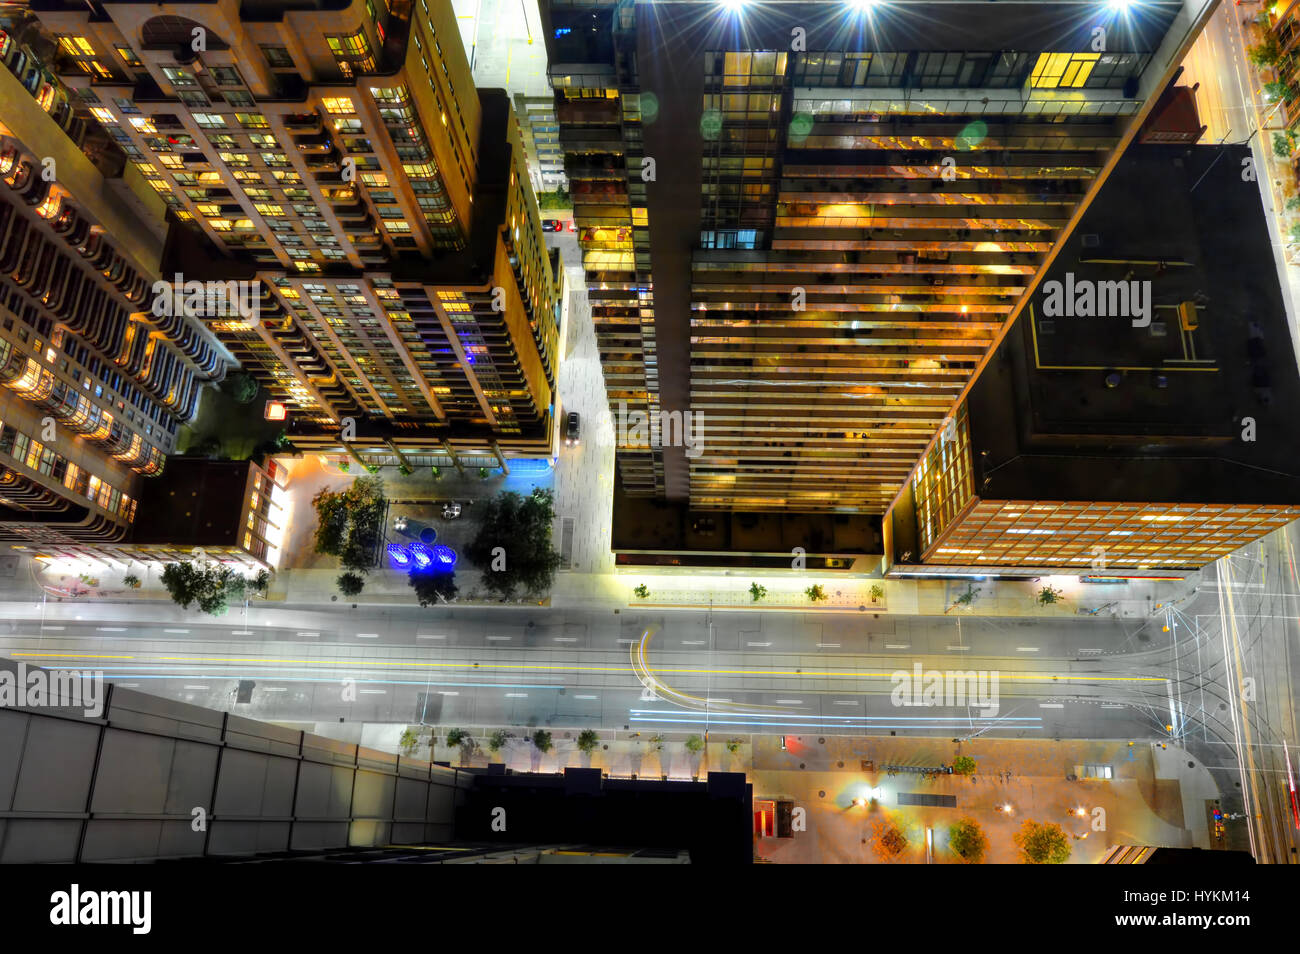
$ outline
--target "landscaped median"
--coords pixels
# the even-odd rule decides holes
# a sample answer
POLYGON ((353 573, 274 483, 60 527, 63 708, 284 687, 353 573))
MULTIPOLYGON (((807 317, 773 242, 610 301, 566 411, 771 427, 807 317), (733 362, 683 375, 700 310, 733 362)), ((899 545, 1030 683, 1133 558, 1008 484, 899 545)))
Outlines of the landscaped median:
POLYGON ((628 585, 629 606, 770 610, 789 609, 846 612, 886 612, 889 592, 899 584, 878 579, 838 579, 808 576, 719 576, 646 573, 621 575, 628 585))

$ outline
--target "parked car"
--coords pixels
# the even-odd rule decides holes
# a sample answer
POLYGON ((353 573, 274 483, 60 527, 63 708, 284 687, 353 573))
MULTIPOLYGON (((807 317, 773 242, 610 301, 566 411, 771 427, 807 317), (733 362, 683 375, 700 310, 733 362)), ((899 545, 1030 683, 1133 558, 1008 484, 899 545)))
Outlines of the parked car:
POLYGON ((570 232, 577 232, 576 224, 576 220, 570 219, 567 224, 567 230, 570 232))
POLYGON ((570 412, 567 416, 565 434, 565 446, 577 446, 580 442, 580 417, 578 412, 570 412))
POLYGON ((544 232, 561 232, 564 228, 564 224, 561 220, 549 219, 542 219, 542 228, 544 232))

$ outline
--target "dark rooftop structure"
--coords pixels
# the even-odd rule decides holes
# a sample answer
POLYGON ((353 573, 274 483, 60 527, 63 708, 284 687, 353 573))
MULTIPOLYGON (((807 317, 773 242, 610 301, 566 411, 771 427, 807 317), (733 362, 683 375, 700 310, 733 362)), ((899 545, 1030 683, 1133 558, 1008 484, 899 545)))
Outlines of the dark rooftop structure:
POLYGON ((1300 382, 1257 184, 1242 179, 1247 147, 1201 148, 1136 146, 1124 157, 1041 284, 1030 306, 971 391, 967 403, 978 496, 1005 499, 1055 498, 1064 499, 1300 503, 1300 463, 1295 450, 1300 438, 1300 382), (1052 281, 1067 291, 1069 274, 1076 288, 1083 282, 1151 282, 1150 324, 1126 317, 1047 317, 1044 306, 1052 281), (1195 329, 1183 328, 1178 306, 1195 303, 1195 329), (1242 440, 1245 419, 1255 421, 1255 440, 1242 440))
POLYGON ((253 464, 249 461, 215 461, 204 458, 172 457, 162 476, 145 484, 131 538, 133 544, 160 544, 213 547, 237 546, 243 527, 242 517, 247 505, 245 490, 253 464))
POLYGON ((948 440, 938 436, 887 518, 892 558, 899 563, 944 564, 949 569, 1085 569, 1100 546, 1114 567, 1188 569, 1203 565, 1300 516, 1300 419, 1300 381, 1263 208, 1247 148, 1145 144, 1129 148, 954 416, 948 440))

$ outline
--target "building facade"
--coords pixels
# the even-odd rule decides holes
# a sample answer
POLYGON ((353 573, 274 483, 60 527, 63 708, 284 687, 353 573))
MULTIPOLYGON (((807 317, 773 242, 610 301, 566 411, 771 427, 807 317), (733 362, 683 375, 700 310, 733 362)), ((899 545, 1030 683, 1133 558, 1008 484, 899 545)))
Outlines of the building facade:
POLYGON ((145 479, 158 477, 175 445, 178 428, 194 416, 203 384, 223 377, 231 357, 209 333, 185 316, 159 317, 149 307, 163 249, 163 205, 114 159, 112 145, 79 115, 73 100, 18 31, 0 30, 0 73, 0 237, 0 541, 49 553, 74 555, 129 536, 145 479))
POLYGON ((242 364, 288 406, 291 438, 300 449, 366 453, 542 455, 551 448, 558 312, 555 287, 527 174, 526 154, 504 93, 475 91, 448 0, 293 3, 79 4, 40 0, 33 8, 60 45, 59 75, 84 98, 171 210, 167 266, 187 278, 257 282, 256 318, 236 313, 209 323, 242 364))
POLYGON ((1041 270, 1157 96, 1212 5, 1207 3, 1086 4, 941 2, 929 4, 589 2, 554 0, 543 4, 557 112, 611 408, 671 425, 687 411, 703 419, 707 438, 698 454, 660 431, 618 446, 619 477, 627 492, 687 500, 696 508, 884 511, 1040 275, 1041 270))

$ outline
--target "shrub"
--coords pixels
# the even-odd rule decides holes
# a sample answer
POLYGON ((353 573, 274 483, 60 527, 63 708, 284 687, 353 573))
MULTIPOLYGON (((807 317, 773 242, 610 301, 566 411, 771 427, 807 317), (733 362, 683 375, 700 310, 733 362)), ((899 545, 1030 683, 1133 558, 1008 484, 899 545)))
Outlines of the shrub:
POLYGON ((949 827, 949 847, 963 862, 975 864, 982 862, 989 846, 988 840, 979 824, 971 818, 962 818, 949 827))
POLYGON ((1071 852, 1071 846, 1065 833, 1059 825, 1054 823, 1042 824, 1026 819, 1022 827, 1013 837, 1023 862, 1029 864, 1060 864, 1068 860, 1071 852))
POLYGON ((597 732, 593 730, 587 729, 581 731, 577 738, 577 748, 585 754, 589 754, 596 749, 599 744, 599 736, 597 732))
POLYGON ((767 593, 767 588, 753 581, 749 589, 752 601, 756 602, 766 597, 767 593))
POLYGON ((692 734, 685 740, 684 745, 687 751, 693 755, 698 753, 704 749, 705 744, 702 738, 697 734, 692 734))
POLYGON ((632 590, 636 596, 641 599, 647 599, 650 595, 650 589, 644 584, 640 584, 632 590))
POLYGON ((538 750, 544 754, 548 752, 553 748, 552 734, 548 731, 538 729, 531 738, 533 744, 538 750))
POLYGON ((809 587, 804 591, 809 600, 814 603, 824 601, 828 598, 822 586, 818 584, 809 587))
POLYGON ((141 580, 134 574, 127 574, 123 579, 124 585, 131 588, 139 588, 141 585, 141 580))
POLYGON ((955 758, 952 766, 954 774, 961 775, 973 775, 976 769, 976 761, 970 756, 963 755, 955 758))
POLYGON ((507 731, 498 729, 492 732, 488 737, 488 749, 494 753, 500 751, 506 744, 509 737, 507 731))
POLYGON ((345 572, 337 578, 336 584, 341 594, 346 597, 354 597, 360 594, 364 590, 365 581, 362 575, 354 572, 345 572))

